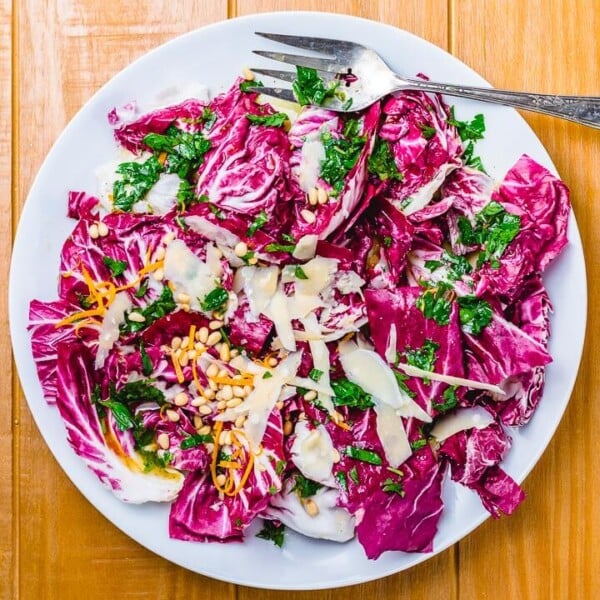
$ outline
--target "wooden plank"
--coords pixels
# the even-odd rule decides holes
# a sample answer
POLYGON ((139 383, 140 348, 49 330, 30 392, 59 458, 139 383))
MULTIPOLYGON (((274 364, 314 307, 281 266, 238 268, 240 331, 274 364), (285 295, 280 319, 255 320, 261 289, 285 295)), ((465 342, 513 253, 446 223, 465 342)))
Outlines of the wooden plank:
MULTIPOLYGON (((175 3, 164 0, 148 3, 142 0, 96 2, 71 0, 53 1, 29 0, 17 3, 19 26, 19 52, 17 58, 19 109, 18 127, 19 145, 14 208, 19 209, 34 176, 51 144, 74 113, 97 88, 136 57, 181 33, 227 16, 227 2, 189 0, 175 3)), ((59 599, 78 598, 122 598, 179 597, 185 589, 185 598, 232 598, 236 592, 234 586, 212 581, 174 566, 139 546, 111 525, 87 502, 67 479, 43 442, 19 393, 21 427, 17 439, 20 468, 15 481, 20 491, 18 511, 20 526, 18 539, 20 560, 18 592, 10 597, 59 599)))
MULTIPOLYGON (((4 409, 0 415, 0 445, 4 453, 4 467, 0 472, 0 532, 0 598, 9 598, 14 595, 14 574, 16 563, 13 541, 16 532, 14 528, 13 511, 15 504, 13 482, 14 457, 12 440, 13 426, 13 413, 12 390, 13 386, 10 341, 8 330, 8 307, 7 296, 4 292, 0 298, 0 362, 3 366, 0 372, 0 395, 3 399, 4 409)), ((12 77, 12 6, 10 0, 0 0, 0 154, 4 159, 0 163, 0 214, 4 215, 0 222, 0 276, 3 281, 7 280, 11 252, 12 224, 11 190, 12 186, 12 150, 11 133, 12 111, 11 83, 12 77)))
MULTIPOLYGON (((388 23, 412 32, 444 48, 447 44, 447 6, 445 1, 431 0, 424 2, 418 0, 402 1, 401 10, 396 0, 388 0, 370 3, 348 0, 333 3, 323 0, 302 1, 298 0, 237 0, 237 15, 280 10, 309 10, 339 12, 388 23)), ((406 572, 382 580, 348 588, 320 592, 319 598, 330 600, 346 598, 391 598, 410 597, 416 600, 450 599, 456 597, 454 561, 454 549, 449 549, 434 559, 406 572)), ((286 592, 285 597, 291 600, 307 600, 315 595, 310 592, 286 592)), ((255 596, 256 590, 240 587, 239 592, 239 600, 249 600, 255 596)), ((282 592, 261 592, 260 596, 266 600, 284 597, 282 592)))
MULTIPOLYGON (((600 349, 597 337, 589 335, 577 385, 564 419, 551 445, 524 485, 529 498, 513 517, 499 522, 488 522, 460 544, 459 587, 463 600, 479 598, 593 598, 600 583, 598 540, 600 536, 600 501, 595 489, 600 471, 600 443, 592 425, 600 418, 597 387, 598 370, 595 358, 600 349)), ((498 87, 555 93, 598 95, 600 88, 598 32, 600 28, 599 4, 593 0, 564 1, 536 0, 521 2, 462 0, 453 4, 452 52, 498 87)), ((600 142, 598 131, 548 117, 530 114, 524 115, 548 149, 560 173, 572 191, 572 201, 583 239, 589 273, 593 274, 599 265, 598 226, 600 212, 597 170, 600 142)), ((588 332, 598 330, 600 313, 595 299, 600 291, 598 280, 592 276, 588 281, 590 302, 588 332)))

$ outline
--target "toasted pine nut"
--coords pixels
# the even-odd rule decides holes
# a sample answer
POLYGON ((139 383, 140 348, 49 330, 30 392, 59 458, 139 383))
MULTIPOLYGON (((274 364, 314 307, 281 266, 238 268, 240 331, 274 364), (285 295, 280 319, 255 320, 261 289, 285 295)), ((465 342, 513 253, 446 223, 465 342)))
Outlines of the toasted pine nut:
POLYGON ((204 349, 205 351, 205 345, 201 342, 199 341, 194 344, 194 348, 196 352, 202 352, 204 349))
POLYGON ((246 255, 248 251, 248 247, 246 243, 242 241, 239 241, 234 248, 234 252, 236 256, 240 257, 240 258, 246 255))
POLYGON ((239 350, 235 348, 234 348, 230 350, 230 357, 233 358, 237 357, 239 354, 239 350))
POLYGON ((208 337, 206 344, 208 346, 213 346, 218 343, 221 339, 221 333, 218 331, 213 331, 208 337))
POLYGON ((246 417, 245 415, 241 415, 236 419, 234 424, 236 428, 241 428, 243 425, 246 419, 246 417))
POLYGON ((242 71, 242 75, 244 79, 248 81, 252 81, 256 78, 254 72, 247 67, 244 67, 242 71))
POLYGON ((170 409, 166 409, 165 413, 169 421, 173 422, 177 422, 181 419, 179 413, 174 410, 170 409))
POLYGON ((317 397, 317 392, 314 390, 310 390, 304 394, 304 399, 307 401, 311 401, 316 399, 317 397))
POLYGON ((182 292, 177 295, 177 302, 185 304, 189 304, 191 299, 190 296, 186 293, 182 292))
POLYGON ((192 360, 192 359, 196 358, 196 350, 194 349, 192 349, 187 351, 188 359, 192 360))
POLYGON ((131 312, 128 316, 128 320, 133 322, 142 323, 146 321, 146 319, 143 314, 135 311, 131 312))
POLYGON ((164 278, 164 270, 161 268, 154 270, 153 276, 156 281, 162 281, 164 278))
POLYGON ((208 415, 212 413, 212 409, 208 404, 204 404, 198 408, 199 412, 202 415, 208 415))
POLYGON ((97 224, 93 223, 95 224, 90 225, 88 232, 91 239, 96 239, 99 237, 99 233, 97 224))
POLYGON ((187 405, 188 401, 188 397, 186 393, 184 392, 179 392, 174 398, 174 404, 177 406, 183 406, 187 405))
POLYGON ((169 438, 168 434, 163 432, 157 436, 157 443, 160 448, 164 450, 168 449, 170 444, 169 438))
POLYGON ((171 346, 173 349, 177 349, 181 347, 182 343, 182 339, 179 337, 173 337, 171 341, 171 346))
POLYGON ((276 358, 275 357, 271 357, 268 359, 268 363, 270 367, 273 367, 277 366, 278 362, 276 358))
POLYGON ((223 343, 220 349, 220 359, 225 362, 228 362, 231 357, 229 344, 223 343))
POLYGON ((251 265, 256 265, 258 262, 258 258, 254 256, 248 259, 248 264, 251 265))
POLYGON ((223 325, 223 321, 219 320, 214 320, 209 323, 209 329, 213 331, 220 329, 223 325))
POLYGON ((222 473, 216 476, 216 483, 221 487, 223 487, 224 486, 226 482, 226 478, 225 474, 222 473))
POLYGON ((213 380, 209 380, 209 385, 210 389, 214 392, 216 392, 219 388, 218 384, 214 381, 213 380))
POLYGON ((317 196, 319 205, 320 204, 324 204, 328 202, 329 196, 328 192, 324 189, 322 188, 318 188, 318 192, 317 196))
POLYGON ((201 327, 197 333, 196 334, 197 340, 203 343, 206 343, 207 340, 209 335, 209 331, 207 327, 201 327))
POLYGON ((246 396, 246 393, 243 387, 237 385, 232 387, 232 390, 235 397, 237 397, 242 398, 246 396))
POLYGON ((181 352, 181 353, 178 360, 179 360, 179 364, 183 367, 187 366, 189 362, 189 357, 187 352, 181 352))
POLYGON ((313 206, 317 205, 318 201, 318 192, 317 188, 313 188, 309 190, 308 195, 308 201, 311 206, 313 206))
POLYGON ((199 429, 204 426, 204 423, 202 417, 199 415, 194 415, 193 420, 194 427, 198 430, 199 429))
POLYGON ((164 259, 166 254, 166 250, 164 246, 159 246, 155 251, 154 256, 155 257, 153 257, 155 261, 159 261, 164 259))
POLYGON ((285 420, 283 426, 283 432, 285 436, 288 436, 292 434, 293 430, 293 424, 290 420, 285 420))
POLYGON ((314 213, 307 209, 302 209, 300 213, 302 217, 307 223, 311 224, 315 222, 316 221, 316 217, 314 213))
POLYGON ((207 368, 206 373, 207 377, 208 377, 212 378, 217 376, 219 371, 219 366, 215 363, 211 363, 209 367, 207 368))
POLYGON ((246 396, 250 394, 252 391, 252 387, 250 385, 246 385, 245 384, 244 389, 246 396))
POLYGON ((233 398, 233 394, 232 387, 231 385, 224 385, 221 391, 221 398, 224 400, 230 400, 233 398))
POLYGON ((304 503, 304 508, 306 512, 309 516, 314 517, 318 515, 319 514, 319 510, 318 506, 315 501, 309 498, 304 503))
POLYGON ((108 226, 103 222, 99 222, 98 225, 98 233, 100 237, 105 237, 108 235, 109 231, 108 226))
POLYGON ((222 399, 217 402, 217 409, 222 411, 223 410, 226 408, 226 401, 222 399))
POLYGON ((204 396, 207 400, 211 400, 215 398, 215 391, 209 387, 210 388, 205 389, 203 393, 204 396))
POLYGON ((221 446, 226 445, 230 445, 231 443, 231 432, 229 431, 222 431, 220 435, 219 436, 219 443, 221 446))
POLYGON ((194 407, 198 407, 204 404, 206 404, 207 400, 206 398, 202 396, 198 396, 192 400, 190 404, 194 407))
POLYGON ((229 408, 234 408, 242 403, 242 399, 238 397, 236 397, 226 401, 226 407, 229 408))
POLYGON ((201 435, 206 435, 210 434, 211 430, 211 428, 209 425, 205 425, 199 428, 198 429, 198 433, 201 435))
POLYGON ((189 338, 188 336, 184 336, 182 339, 181 346, 185 348, 189 345, 189 338))

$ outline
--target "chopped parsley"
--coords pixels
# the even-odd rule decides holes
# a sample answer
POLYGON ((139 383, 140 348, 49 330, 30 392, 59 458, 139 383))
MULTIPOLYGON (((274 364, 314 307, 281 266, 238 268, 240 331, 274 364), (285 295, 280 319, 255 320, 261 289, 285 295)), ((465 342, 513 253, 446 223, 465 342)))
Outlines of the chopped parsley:
POLYGON ((477 265, 481 266, 487 262, 494 268, 499 267, 499 259, 509 245, 520 231, 521 221, 520 216, 507 212, 501 204, 495 201, 490 201, 481 211, 475 215, 475 226, 467 217, 459 217, 457 224, 459 231, 459 241, 463 244, 469 246, 477 245, 481 247, 481 251, 479 255, 477 265))
POLYGON ((285 526, 282 524, 277 525, 272 521, 264 521, 264 525, 260 532, 257 535, 257 537, 273 542, 277 546, 281 548, 284 542, 285 526))
POLYGON ((355 446, 347 446, 342 449, 342 453, 354 459, 374 465, 379 466, 383 464, 382 458, 375 452, 370 450, 359 448, 355 446))
POLYGON ((122 275, 127 268, 127 261, 117 260, 113 259, 108 256, 104 256, 102 259, 103 264, 109 269, 111 273, 114 277, 122 275))
POLYGON ((226 308, 229 298, 229 294, 227 290, 219 286, 214 289, 205 296, 204 300, 201 301, 201 307, 203 311, 210 312, 214 311, 221 312, 226 308))
POLYGON ((459 319, 464 331, 474 335, 479 335, 484 328, 491 322, 493 314, 491 306, 488 302, 473 295, 465 295, 467 296, 458 297, 457 300, 459 307, 459 319))
POLYGON ((192 434, 182 440, 179 447, 183 450, 194 448, 202 444, 211 443, 213 442, 213 437, 210 435, 192 434))
POLYGON ((466 142, 462 157, 465 164, 472 167, 485 172, 482 162, 480 157, 473 156, 474 150, 474 143, 479 140, 483 139, 486 128, 483 114, 478 114, 470 121, 460 121, 455 118, 454 107, 450 108, 450 117, 447 119, 449 124, 455 126, 462 141, 466 142))
POLYGON ((437 350, 441 347, 437 343, 430 339, 426 339, 421 347, 413 349, 407 348, 405 354, 407 364, 429 372, 433 372, 437 358, 437 350))
POLYGON ((423 137, 427 140, 428 140, 434 137, 436 133, 436 129, 435 128, 430 126, 425 123, 422 123, 418 125, 422 133, 423 137))
POLYGON ((273 377, 272 373, 269 371, 265 371, 265 372, 262 377, 264 379, 268 379, 273 377))
POLYGON ((438 411, 443 412, 454 409, 458 403, 458 399, 456 393, 456 386, 448 386, 444 391, 442 395, 443 402, 439 403, 433 402, 432 407, 438 411))
POLYGON ((402 180, 403 178, 397 167, 393 154, 387 141, 377 137, 373 150, 368 161, 368 171, 373 174, 378 176, 382 181, 391 180, 402 180))
POLYGON ((158 180, 164 168, 155 156, 152 156, 143 163, 133 162, 120 163, 115 172, 122 177, 113 183, 113 208, 125 212, 130 212, 135 204, 143 199, 158 180))
POLYGON ((352 467, 349 471, 348 473, 352 481, 357 485, 360 483, 360 479, 357 468, 356 467, 352 467))
POLYGON ((348 489, 348 485, 347 476, 345 472, 343 471, 338 471, 335 475, 335 477, 339 485, 340 489, 346 492, 348 489))
POLYGON ((251 91, 250 88, 260 87, 264 87, 263 83, 261 81, 255 80, 245 80, 240 83, 239 87, 241 91, 247 93, 251 91))
POLYGON ((305 280, 309 279, 305 272, 301 266, 296 266, 294 269, 294 276, 298 279, 305 280))
POLYGON ((318 382, 323 375, 323 371, 315 368, 313 368, 309 373, 309 378, 316 382, 318 382))
POLYGON ((414 451, 424 448, 427 444, 427 440, 424 438, 419 438, 415 440, 414 440, 410 443, 411 449, 414 451))
POLYGON ((278 112, 273 114, 258 115, 250 114, 251 113, 246 114, 246 118, 254 125, 258 125, 278 127, 282 127, 289 118, 287 114, 282 112, 278 112))
POLYGON ((426 288, 421 295, 417 298, 415 303, 417 308, 422 312, 425 317, 435 320, 439 325, 448 325, 450 321, 450 317, 452 306, 451 298, 454 293, 451 285, 445 282, 441 281, 436 284, 438 287, 426 288))
POLYGON ((402 486, 401 482, 395 481, 391 478, 387 478, 382 484, 382 490, 387 493, 393 493, 397 494, 402 497, 404 497, 405 493, 402 486))
POLYGON ((147 327, 158 319, 175 310, 177 306, 174 300, 172 292, 168 286, 164 286, 159 298, 140 311, 144 318, 143 322, 127 320, 120 328, 123 333, 133 333, 141 330, 147 327))
POLYGON ((300 473, 295 475, 295 482, 292 491, 294 491, 298 494, 300 498, 307 498, 316 494, 319 489, 323 487, 320 483, 309 479, 300 473))
POLYGON ((140 353, 142 368, 142 374, 147 377, 151 374, 154 368, 151 360, 145 349, 144 343, 140 341, 140 353))
POLYGON ((248 228, 246 234, 249 237, 253 237, 257 230, 262 228, 268 221, 268 217, 267 213, 262 209, 248 228))
POLYGON ((365 409, 375 406, 371 394, 366 393, 361 387, 346 378, 341 378, 331 382, 331 386, 335 394, 331 401, 337 406, 346 406, 365 410, 365 409))
POLYGON ((296 66, 297 75, 295 80, 292 85, 293 92, 299 104, 303 106, 310 104, 320 106, 326 103, 326 101, 340 95, 338 89, 341 81, 333 81, 326 85, 324 81, 319 75, 317 70, 305 67, 296 66))
POLYGON ((293 253, 296 247, 296 244, 288 244, 270 243, 265 246, 265 251, 271 253, 278 252, 282 252, 293 253))
POLYGON ((425 267, 432 272, 442 267, 447 268, 447 275, 448 279, 456 281, 462 279, 463 276, 471 273, 473 269, 471 265, 465 257, 455 254, 448 250, 444 250, 444 253, 440 256, 439 260, 431 260, 425 261, 425 267))

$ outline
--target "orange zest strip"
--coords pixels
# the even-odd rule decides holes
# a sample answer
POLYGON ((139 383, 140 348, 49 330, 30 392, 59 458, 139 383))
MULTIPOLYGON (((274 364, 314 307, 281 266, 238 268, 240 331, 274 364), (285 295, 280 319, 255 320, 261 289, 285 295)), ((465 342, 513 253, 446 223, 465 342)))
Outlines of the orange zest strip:
POLYGON ((350 425, 343 421, 339 421, 333 420, 335 425, 346 431, 350 431, 351 429, 350 425))
POLYGON ((57 328, 66 325, 70 324, 81 319, 85 319, 90 317, 99 316, 102 314, 99 308, 94 308, 96 309, 91 309, 74 313, 64 318, 56 323, 55 326, 57 328))
POLYGON ((185 380, 178 358, 176 357, 174 353, 171 353, 171 357, 172 363, 176 373, 178 382, 182 384, 185 380))
POLYGON ((240 469, 242 468, 242 464, 240 462, 234 461, 219 461, 218 466, 222 468, 233 469, 240 469))
POLYGON ((191 363, 191 367, 193 380, 195 385, 198 392, 201 393, 203 392, 203 389, 198 378, 197 367, 196 358, 198 357, 196 356, 192 359, 191 363))
POLYGON ((230 377, 224 376, 220 377, 218 376, 211 378, 215 383, 226 385, 235 385, 240 386, 249 385, 253 385, 254 381, 254 376, 250 374, 243 374, 241 378, 235 379, 230 377))
POLYGON ((187 349, 190 350, 194 350, 195 342, 196 325, 191 325, 188 337, 189 340, 187 349))
POLYGON ((250 453, 248 463, 247 463, 245 472, 240 481, 231 494, 227 494, 232 496, 238 494, 242 490, 248 479, 253 469, 254 463, 254 457, 252 453, 250 453))

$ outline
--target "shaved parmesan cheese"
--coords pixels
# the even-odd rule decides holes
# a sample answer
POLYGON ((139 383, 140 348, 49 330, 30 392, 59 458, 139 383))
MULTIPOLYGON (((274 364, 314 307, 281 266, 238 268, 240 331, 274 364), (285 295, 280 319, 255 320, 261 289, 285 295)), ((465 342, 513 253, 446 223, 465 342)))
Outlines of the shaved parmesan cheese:
POLYGON ((318 296, 312 296, 301 294, 295 294, 288 299, 288 309, 291 319, 302 319, 324 304, 318 296))
POLYGON ((374 408, 377 418, 377 433, 383 447, 386 458, 392 467, 396 468, 408 459, 411 455, 412 451, 404 426, 403 420, 390 405, 378 403, 374 408))
POLYGON ((321 164, 325 158, 325 150, 321 138, 320 132, 316 132, 318 133, 307 136, 301 150, 300 164, 297 172, 298 182, 302 190, 307 193, 316 187, 320 176, 321 164))
POLYGON ((190 298, 190 307, 194 310, 202 312, 201 301, 217 286, 218 281, 208 265, 192 252, 182 240, 176 239, 169 243, 166 249, 164 268, 165 277, 174 285, 174 296, 178 293, 186 293, 190 298))
POLYGON ((277 335, 281 343, 282 347, 290 351, 296 351, 296 344, 292 327, 290 316, 288 309, 288 299, 284 292, 280 289, 275 294, 268 305, 263 312, 268 318, 272 320, 276 330, 277 335))
POLYGON ((107 357, 114 344, 118 339, 120 334, 119 325, 125 321, 125 313, 131 308, 132 304, 127 292, 122 291, 117 294, 104 315, 99 334, 98 343, 98 351, 95 360, 95 368, 98 369, 102 368, 107 357))
POLYGON ((243 288, 249 302, 251 311, 257 318, 261 313, 266 314, 266 309, 277 291, 279 271, 278 267, 274 266, 268 267, 243 267, 237 270, 234 282, 234 289, 243 288))
POLYGON ((374 352, 366 349, 357 349, 352 351, 340 352, 340 361, 348 379, 362 388, 368 393, 381 402, 385 403, 397 410, 398 415, 408 417, 415 417, 425 422, 431 422, 431 417, 403 390, 399 387, 393 372, 380 356, 374 352))
MULTIPOLYGON (((334 392, 329 383, 326 385, 319 381, 317 382, 312 379, 308 377, 297 377, 292 381, 292 385, 303 388, 308 390, 312 390, 325 394, 329 396, 333 396, 334 392)), ((319 379, 323 379, 323 375, 322 377, 319 379)))
POLYGON ((344 271, 338 273, 335 283, 335 287, 344 295, 361 292, 361 288, 365 285, 365 281, 358 274, 353 271, 344 271))
POLYGON ((211 243, 206 246, 206 262, 208 266, 211 271, 217 278, 221 278, 223 274, 223 268, 221 262, 221 257, 220 252, 215 246, 211 243))
POLYGON ((494 422, 494 418, 484 407, 478 406, 467 408, 459 408, 453 413, 445 416, 438 420, 430 433, 440 443, 447 439, 458 432, 473 428, 482 429, 487 427, 494 422))
POLYGON ((298 260, 309 260, 315 256, 318 240, 318 236, 313 234, 302 236, 296 244, 296 246, 292 254, 292 256, 298 260))
MULTIPOLYGON (((323 387, 330 387, 330 360, 329 351, 325 343, 321 340, 309 340, 309 346, 313 361, 314 368, 322 372, 319 382, 323 387)), ((320 327, 314 313, 312 313, 301 321, 305 329, 308 334, 316 334, 320 333, 320 327)), ((333 389, 331 394, 327 394, 322 392, 318 392, 318 402, 331 414, 334 410, 334 406, 331 398, 333 395, 333 389)))
POLYGON ((215 224, 200 216, 194 215, 185 218, 185 222, 189 226, 191 230, 216 243, 231 248, 233 248, 241 240, 238 236, 226 229, 215 224))
POLYGON ((389 334, 385 354, 385 358, 388 363, 392 363, 396 361, 397 355, 397 349, 396 351, 397 343, 397 333, 395 324, 392 323, 389 334))
POLYGON ((302 268, 307 278, 305 279, 297 279, 295 285, 296 292, 300 294, 316 296, 332 283, 333 274, 337 271, 338 261, 335 259, 330 259, 317 256, 303 265, 302 268))
POLYGON ((133 210, 135 213, 137 204, 144 205, 142 212, 151 212, 152 214, 163 215, 173 209, 177 203, 177 196, 181 182, 180 177, 175 173, 162 173, 157 181, 147 194, 142 202, 136 203, 133 210))
POLYGON ((330 435, 321 423, 315 428, 309 428, 307 421, 298 421, 295 428, 295 438, 291 448, 292 461, 304 476, 325 485, 335 486, 335 481, 332 475, 332 469, 338 454, 335 450, 330 435))
POLYGON ((469 388, 487 390, 500 396, 499 400, 506 397, 506 393, 501 387, 491 384, 463 378, 427 371, 414 366, 403 363, 398 363, 397 367, 407 375, 422 378, 448 383, 449 385, 469 387, 469 388))

